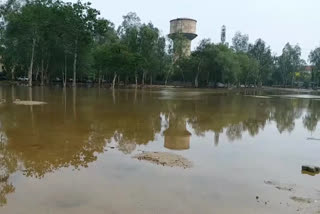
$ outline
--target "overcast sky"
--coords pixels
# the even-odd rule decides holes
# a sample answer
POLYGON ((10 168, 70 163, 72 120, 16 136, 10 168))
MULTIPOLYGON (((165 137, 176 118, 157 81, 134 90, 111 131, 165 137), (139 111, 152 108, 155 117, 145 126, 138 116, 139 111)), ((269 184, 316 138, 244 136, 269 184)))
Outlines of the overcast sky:
POLYGON ((193 41, 193 48, 198 45, 199 41, 204 38, 209 38, 214 42, 220 42, 220 33, 222 24, 227 26, 227 40, 230 44, 232 38, 236 31, 248 34, 250 38, 250 42, 254 42, 256 39, 261 38, 267 42, 275 53, 280 54, 284 45, 288 42, 292 44, 297 44, 301 45, 303 58, 307 59, 310 51, 320 44, 320 29, 319 25, 320 17, 320 0, 193 0, 122 0, 110 1, 108 0, 91 0, 93 6, 101 11, 101 15, 111 21, 117 26, 122 23, 122 16, 130 12, 136 12, 143 22, 151 22, 161 30, 162 34, 168 34, 169 30, 169 21, 174 18, 185 17, 196 19, 198 21, 197 28, 198 38, 193 41))

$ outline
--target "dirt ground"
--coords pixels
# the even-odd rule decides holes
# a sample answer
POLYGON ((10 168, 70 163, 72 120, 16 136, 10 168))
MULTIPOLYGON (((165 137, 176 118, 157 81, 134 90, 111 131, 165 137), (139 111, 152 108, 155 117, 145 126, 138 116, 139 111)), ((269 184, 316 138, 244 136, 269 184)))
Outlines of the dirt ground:
POLYGON ((185 158, 179 155, 173 153, 163 152, 144 152, 146 153, 139 154, 133 157, 134 158, 140 160, 148 161, 156 164, 170 167, 176 167, 185 168, 190 168, 193 166, 192 162, 185 158))

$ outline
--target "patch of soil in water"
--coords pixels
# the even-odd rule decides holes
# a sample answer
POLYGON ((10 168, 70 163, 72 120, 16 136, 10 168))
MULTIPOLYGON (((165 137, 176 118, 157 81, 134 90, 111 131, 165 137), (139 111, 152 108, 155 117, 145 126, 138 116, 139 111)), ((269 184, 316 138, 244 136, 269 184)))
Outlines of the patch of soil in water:
POLYGON ((36 105, 43 105, 47 104, 46 102, 36 101, 27 101, 17 100, 13 102, 14 104, 19 105, 25 105, 29 106, 36 105))
POLYGON ((277 189, 280 190, 285 191, 294 192, 295 185, 291 185, 281 184, 274 181, 264 181, 265 184, 273 186, 277 189))
POLYGON ((148 161, 156 164, 166 166, 173 167, 190 168, 193 166, 192 162, 182 156, 173 153, 163 152, 144 152, 146 153, 139 154, 134 156, 135 159, 148 161))
POLYGON ((294 196, 290 198, 292 199, 292 200, 296 202, 303 203, 309 203, 310 204, 315 202, 315 200, 308 198, 298 197, 294 196))

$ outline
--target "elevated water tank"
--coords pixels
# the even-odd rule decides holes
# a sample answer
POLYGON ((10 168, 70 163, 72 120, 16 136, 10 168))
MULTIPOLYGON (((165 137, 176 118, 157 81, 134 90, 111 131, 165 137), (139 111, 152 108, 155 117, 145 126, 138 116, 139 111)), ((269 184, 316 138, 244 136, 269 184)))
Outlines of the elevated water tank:
POLYGON ((177 39, 183 39, 183 51, 186 56, 189 56, 191 53, 191 41, 197 37, 196 31, 197 25, 197 21, 193 19, 187 18, 178 18, 170 21, 170 32, 169 37, 174 41, 174 45, 177 45, 177 39))

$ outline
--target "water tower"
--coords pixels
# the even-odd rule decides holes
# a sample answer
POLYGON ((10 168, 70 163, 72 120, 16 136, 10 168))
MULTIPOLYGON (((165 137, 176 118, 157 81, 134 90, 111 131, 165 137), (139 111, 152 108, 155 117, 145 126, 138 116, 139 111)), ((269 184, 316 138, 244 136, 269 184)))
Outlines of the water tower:
POLYGON ((196 30, 197 21, 193 19, 187 18, 179 18, 170 21, 170 34, 167 36, 172 39, 176 50, 178 43, 181 44, 182 52, 182 54, 186 56, 190 56, 191 54, 191 41, 197 37, 196 30))

